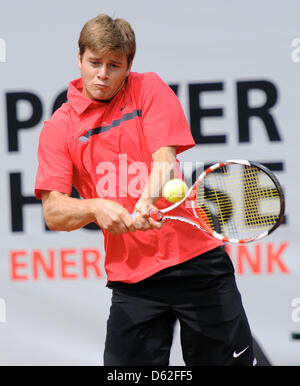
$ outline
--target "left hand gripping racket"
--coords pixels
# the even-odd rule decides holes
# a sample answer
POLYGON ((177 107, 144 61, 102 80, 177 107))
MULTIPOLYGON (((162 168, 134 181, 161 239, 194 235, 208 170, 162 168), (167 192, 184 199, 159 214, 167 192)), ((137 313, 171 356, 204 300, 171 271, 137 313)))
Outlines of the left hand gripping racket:
POLYGON ((180 221, 193 226, 225 242, 234 243, 246 243, 260 239, 270 234, 280 225, 284 218, 285 202, 283 190, 274 174, 264 166, 256 162, 245 160, 230 160, 215 164, 204 170, 182 200, 162 210, 150 212, 149 216, 156 221, 180 221), (184 203, 192 209, 195 217, 194 221, 186 217, 167 215, 171 211, 184 203))

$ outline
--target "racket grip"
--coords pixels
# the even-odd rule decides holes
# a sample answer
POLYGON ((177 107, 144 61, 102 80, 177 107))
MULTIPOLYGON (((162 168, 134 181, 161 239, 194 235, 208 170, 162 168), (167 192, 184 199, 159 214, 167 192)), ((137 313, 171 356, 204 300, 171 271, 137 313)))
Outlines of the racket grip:
MULTIPOLYGON (((149 217, 151 217, 154 221, 158 221, 158 222, 162 220, 163 218, 163 214, 159 211, 150 210, 149 213, 149 217)), ((131 213, 130 216, 132 218, 133 218, 138 214, 134 213, 131 213)))
POLYGON ((160 211, 150 210, 149 213, 149 217, 150 217, 155 221, 159 222, 163 219, 163 215, 160 211))

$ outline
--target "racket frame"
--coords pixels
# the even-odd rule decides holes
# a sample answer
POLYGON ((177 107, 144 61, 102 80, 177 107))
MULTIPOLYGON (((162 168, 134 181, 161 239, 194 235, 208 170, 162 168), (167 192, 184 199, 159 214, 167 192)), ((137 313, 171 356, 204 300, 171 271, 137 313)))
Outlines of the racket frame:
POLYGON ((258 162, 239 159, 234 159, 230 160, 227 160, 223 162, 213 164, 202 172, 193 185, 188 190, 184 198, 181 200, 166 208, 162 209, 157 212, 151 212, 150 215, 154 220, 159 221, 171 220, 183 222, 193 226, 201 230, 226 243, 232 243, 241 244, 250 242, 261 239, 267 236, 277 229, 282 222, 284 217, 285 207, 285 200, 283 190, 278 180, 270 170, 258 162), (230 164, 238 164, 248 166, 252 165, 261 170, 272 180, 279 194, 280 202, 280 210, 278 220, 270 229, 260 234, 260 235, 244 239, 229 238, 215 231, 208 229, 201 225, 199 221, 195 222, 187 218, 179 216, 168 216, 166 214, 179 206, 188 199, 191 201, 194 216, 198 219, 199 217, 196 212, 195 206, 196 198, 196 191, 198 186, 204 181, 205 177, 215 170, 230 164))

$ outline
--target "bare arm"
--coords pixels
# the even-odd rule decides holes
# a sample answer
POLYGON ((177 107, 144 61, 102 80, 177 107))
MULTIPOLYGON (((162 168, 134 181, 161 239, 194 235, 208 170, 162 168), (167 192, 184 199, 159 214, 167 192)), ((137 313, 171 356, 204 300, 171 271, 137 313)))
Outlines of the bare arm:
POLYGON ((83 200, 70 197, 66 194, 55 191, 45 191, 42 195, 42 200, 44 212, 44 216, 47 224, 50 229, 58 231, 71 231, 80 228, 93 221, 97 221, 100 227, 113 234, 118 234, 136 230, 133 224, 133 222, 127 210, 116 202, 109 200, 97 198, 95 199, 87 199, 83 200))
POLYGON ((104 229, 113 234, 125 233, 129 231, 141 230, 145 230, 154 228, 159 229, 162 225, 146 217, 155 202, 161 195, 162 187, 169 179, 174 177, 176 164, 176 151, 174 147, 164 147, 157 150, 153 155, 153 167, 141 197, 135 208, 144 218, 138 217, 132 219, 126 209, 114 201, 100 198, 82 200, 70 197, 66 194, 56 191, 44 191, 42 195, 42 200, 45 220, 50 229, 58 231, 70 231, 81 228, 91 222, 96 221, 102 229, 104 229))
POLYGON ((153 161, 153 165, 152 170, 140 199, 150 199, 154 204, 157 199, 161 197, 163 187, 169 180, 174 178, 176 173, 176 147, 162 147, 153 153, 152 157, 153 161))
POLYGON ((135 210, 139 212, 146 218, 148 213, 150 209, 154 208, 154 204, 160 196, 161 198, 163 186, 171 179, 175 177, 176 173, 176 148, 172 146, 159 148, 152 156, 153 162, 153 167, 141 196, 140 200, 136 204, 135 210))

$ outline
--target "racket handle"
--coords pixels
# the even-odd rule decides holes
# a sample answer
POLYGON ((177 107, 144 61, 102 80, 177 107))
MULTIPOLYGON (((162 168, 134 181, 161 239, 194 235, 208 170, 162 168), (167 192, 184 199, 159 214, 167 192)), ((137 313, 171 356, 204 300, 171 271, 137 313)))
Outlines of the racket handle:
POLYGON ((149 217, 150 217, 155 221, 160 222, 163 218, 163 214, 159 211, 154 210, 150 210, 149 213, 149 217))
MULTIPOLYGON (((149 213, 149 217, 151 217, 154 221, 158 221, 158 222, 162 220, 163 218, 163 214, 159 211, 150 210, 149 213)), ((132 218, 136 216, 136 213, 132 213, 131 212, 130 217, 132 217, 132 218)))

